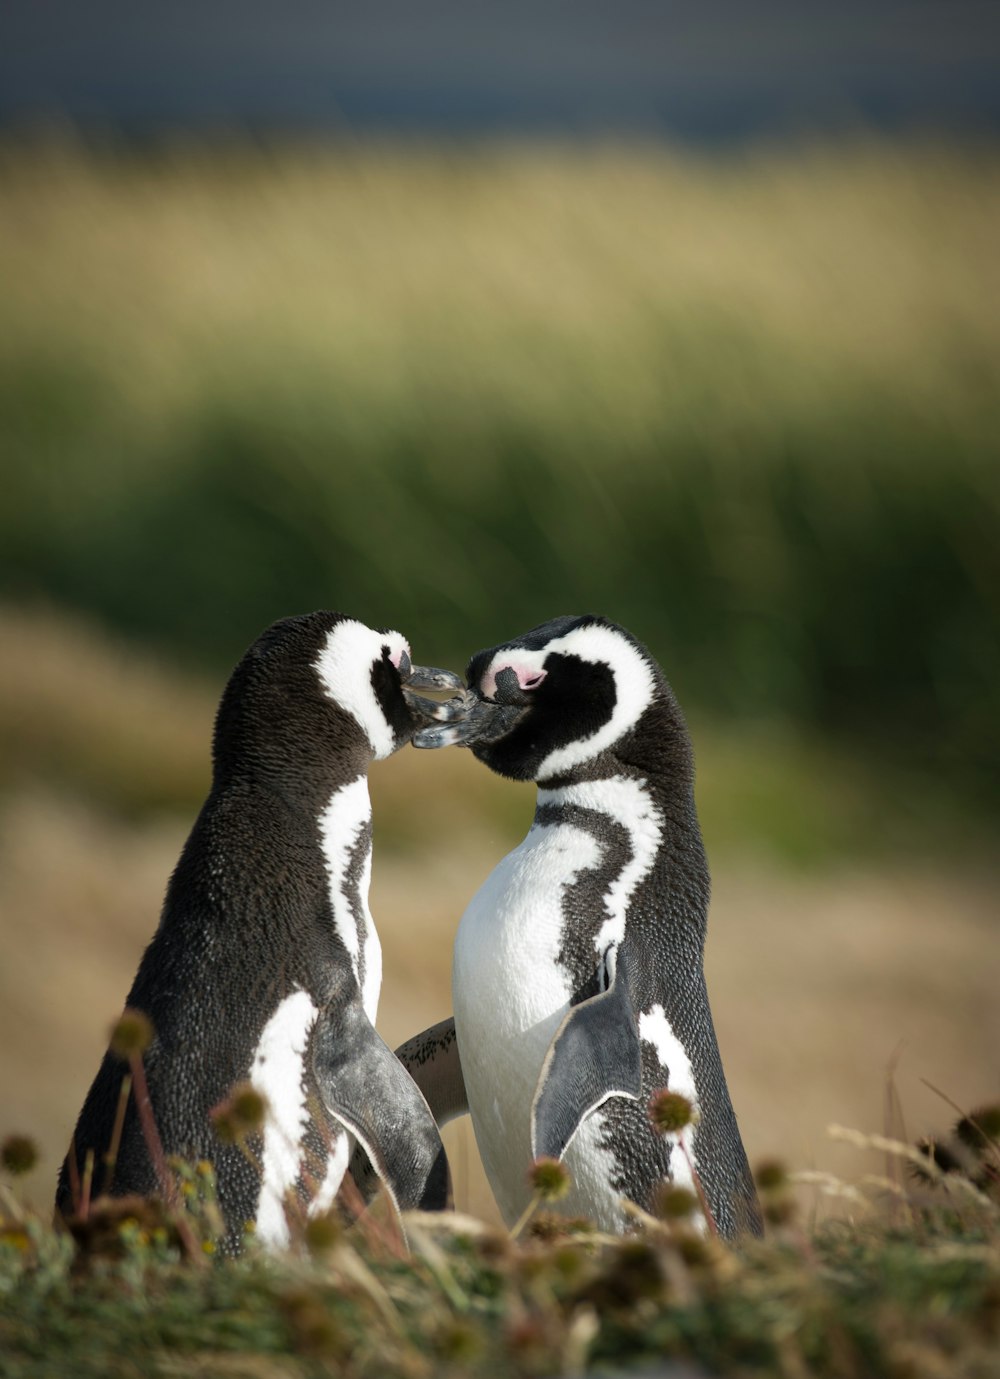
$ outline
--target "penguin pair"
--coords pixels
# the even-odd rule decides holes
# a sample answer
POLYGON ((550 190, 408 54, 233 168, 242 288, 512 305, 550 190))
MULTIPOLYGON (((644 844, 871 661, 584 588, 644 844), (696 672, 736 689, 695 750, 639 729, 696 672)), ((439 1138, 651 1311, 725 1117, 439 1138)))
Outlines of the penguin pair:
MULTIPOLYGON (((561 618, 471 659, 468 692, 438 706, 417 695, 418 689, 462 689, 457 677, 412 666, 404 638, 328 612, 278 622, 251 647, 226 687, 215 724, 213 786, 170 883, 159 929, 144 956, 127 1002, 149 1015, 156 1035, 143 1063, 165 1152, 214 1159, 229 1251, 238 1250, 248 1222, 267 1245, 287 1243, 289 1200, 314 1213, 333 1203, 356 1143, 399 1207, 442 1208, 448 1197, 447 1166, 436 1125, 469 1110, 486 1170, 504 1217, 514 1221, 527 1200, 526 1166, 535 1155, 565 1157, 575 1186, 562 1208, 616 1232, 626 1227, 622 1198, 648 1207, 659 1182, 699 1181, 721 1234, 759 1230, 759 1212, 719 1058, 702 970, 709 877, 693 802, 691 747, 679 708, 658 666, 628 632, 598 617, 561 618), (423 748, 465 743, 491 770, 540 785, 535 821, 523 844, 502 861, 471 902, 457 933, 453 981, 455 1015, 391 1053, 373 1029, 381 977, 381 950, 367 904, 372 842, 366 768, 411 740, 423 748), (214 1142, 209 1112, 244 1078, 264 1094, 268 1117, 246 1153, 214 1142), (684 1093, 698 1112, 690 1143, 656 1135, 647 1116, 648 1097, 662 1086, 684 1093)), ((57 1207, 66 1214, 89 1150, 99 1171, 113 1136, 125 1066, 108 1052, 87 1098, 59 1184, 57 1207)), ((114 1170, 113 1191, 151 1193, 158 1187, 133 1102, 129 1101, 114 1170)))
MULTIPOLYGON (((148 1015, 155 1035, 143 1061, 153 1115, 166 1154, 214 1161, 227 1252, 238 1252, 249 1225, 269 1247, 289 1242, 289 1207, 312 1214, 329 1209, 340 1187, 355 1143, 361 1147, 399 1208, 441 1209, 449 1198, 447 1166, 437 1127, 421 1092, 374 1029, 382 966, 379 940, 368 906, 372 835, 367 773, 370 761, 387 757, 448 708, 418 696, 416 690, 462 688, 455 675, 412 665, 409 647, 399 632, 373 629, 337 613, 319 612, 278 622, 253 644, 234 671, 222 697, 214 726, 212 787, 169 883, 159 926, 142 959, 126 1004, 148 1015), (251 1081, 267 1108, 263 1125, 241 1146, 218 1143, 209 1113, 242 1081, 251 1081)), ((57 1210, 68 1216, 91 1154, 94 1191, 149 1194, 160 1191, 133 1096, 128 1100, 113 1170, 108 1161, 127 1066, 108 1050, 84 1104, 57 1190, 57 1210)))
POLYGON ((416 746, 468 745, 479 760, 505 778, 538 783, 535 818, 526 839, 497 866, 467 907, 456 936, 453 969, 454 1015, 396 1050, 442 1123, 468 1108, 488 1179, 506 1222, 518 1220, 530 1197, 525 1169, 537 1155, 565 1159, 573 1184, 558 1210, 589 1218, 605 1231, 620 1232, 628 1225, 623 1198, 649 1210, 664 1179, 701 1191, 718 1233, 727 1238, 762 1231, 760 1210, 722 1068, 704 979, 703 958, 709 898, 709 875, 694 802, 692 747, 680 709, 663 673, 645 648, 621 627, 596 616, 556 618, 513 640, 474 655, 467 670, 473 700, 452 725, 428 725, 415 734, 416 746), (682 1094, 693 1106, 693 1127, 664 1136, 655 1130, 648 1111, 652 1095, 663 1088, 682 1094))

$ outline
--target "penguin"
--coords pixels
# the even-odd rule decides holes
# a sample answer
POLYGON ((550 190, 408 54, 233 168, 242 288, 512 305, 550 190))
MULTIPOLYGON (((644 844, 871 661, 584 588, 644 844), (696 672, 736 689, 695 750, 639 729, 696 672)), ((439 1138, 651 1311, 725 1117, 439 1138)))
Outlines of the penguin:
MULTIPOLYGON (((372 835, 367 770, 411 740, 417 728, 448 708, 415 695, 416 689, 462 689, 458 676, 412 665, 408 643, 397 631, 369 627, 341 613, 320 611, 275 622, 248 649, 224 689, 214 726, 212 786, 169 882, 158 928, 142 959, 126 1004, 146 1014, 155 1034, 143 1062, 153 1115, 166 1154, 214 1161, 226 1253, 239 1253, 248 1225, 267 1248, 289 1244, 288 1203, 304 1214, 329 1210, 356 1144, 362 1148, 398 1208, 444 1209, 449 1191, 447 1164, 437 1128, 422 1094, 374 1029, 381 982, 381 948, 368 906, 372 835), (262 1127, 243 1147, 218 1143, 209 1114, 237 1084, 247 1080, 262 1094, 266 1111, 262 1127)), ((83 1106, 57 1188, 56 1212, 69 1217, 89 1153, 93 1154, 93 1193, 153 1195, 160 1190, 133 1096, 129 1097, 114 1169, 107 1162, 126 1065, 108 1049, 83 1106)))
POLYGON ((700 1192, 721 1237, 761 1233, 760 1210, 723 1070, 706 989, 703 960, 709 898, 709 874, 693 796, 694 752, 678 702, 651 653, 623 628, 600 616, 562 616, 471 657, 466 678, 474 698, 452 724, 426 726, 415 735, 416 746, 468 745, 479 760, 504 778, 537 782, 536 812, 528 836, 495 869, 468 905, 457 931, 453 963, 454 1017, 409 1041, 397 1051, 442 1121, 469 1107, 481 1157, 501 1213, 509 1224, 519 1219, 530 1198, 526 1169, 540 1155, 565 1160, 573 1185, 557 1210, 590 1218, 603 1231, 622 1233, 630 1224, 622 1198, 650 1211, 664 1179, 700 1192), (653 1129, 649 1101, 662 1088, 681 1093, 693 1107, 693 1125, 665 1136, 653 1129))

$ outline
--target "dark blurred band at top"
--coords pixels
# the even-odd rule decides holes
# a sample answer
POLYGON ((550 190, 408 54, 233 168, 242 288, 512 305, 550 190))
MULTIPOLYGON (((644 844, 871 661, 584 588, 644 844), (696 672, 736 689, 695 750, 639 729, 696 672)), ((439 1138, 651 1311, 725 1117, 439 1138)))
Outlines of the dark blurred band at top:
POLYGON ((138 5, 129 0, 12 0, 5 8, 0 59, 0 121, 18 126, 66 120, 85 128, 141 135, 177 127, 301 131, 405 130, 417 133, 642 133, 700 142, 847 130, 985 132, 1000 128, 1000 8, 988 0, 846 0, 835 6, 815 0, 544 0, 507 0, 502 4, 385 0, 360 5, 334 0, 208 0, 158 0, 138 5))

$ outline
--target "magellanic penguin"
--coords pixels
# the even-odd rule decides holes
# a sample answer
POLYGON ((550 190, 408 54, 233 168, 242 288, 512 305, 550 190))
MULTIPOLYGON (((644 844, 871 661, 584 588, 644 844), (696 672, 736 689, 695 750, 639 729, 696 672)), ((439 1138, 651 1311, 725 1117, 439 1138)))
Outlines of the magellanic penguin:
MULTIPOLYGON (((370 763, 396 752, 437 709, 412 690, 462 688, 457 676, 413 666, 407 641, 396 631, 373 629, 339 613, 322 611, 274 623, 246 652, 224 690, 214 728, 212 787, 170 880, 159 926, 142 959, 126 1004, 147 1014, 156 1036, 143 1060, 153 1114, 166 1154, 214 1161, 228 1252, 239 1250, 248 1225, 266 1245, 280 1247, 289 1241, 288 1204, 304 1214, 327 1210, 339 1190, 355 1139, 362 1146, 399 1208, 444 1208, 449 1176, 440 1137, 424 1098, 374 1028, 382 970, 380 942, 368 908, 372 834, 367 774, 370 763), (262 1130, 244 1147, 219 1144, 209 1112, 245 1079, 262 1093, 268 1107, 262 1130)), ((74 1211, 72 1180, 80 1180, 89 1150, 94 1152, 93 1192, 155 1194, 159 1188, 132 1095, 110 1186, 105 1165, 126 1067, 109 1049, 82 1108, 69 1155, 61 1171, 56 1208, 66 1216, 74 1211)))
POLYGON ((692 747, 677 701, 651 654, 622 628, 597 616, 560 617, 471 658, 467 679, 478 700, 462 721, 418 732, 417 746, 470 745, 476 757, 504 777, 538 782, 535 821, 522 844, 502 860, 467 907, 456 937, 453 972, 454 1032, 447 1021, 397 1050, 444 1119, 461 1109, 461 1077, 481 1156, 501 1212, 509 1223, 518 1218, 530 1196, 525 1172, 534 1156, 564 1158, 574 1186, 558 1210, 587 1216, 606 1231, 626 1229, 623 1197, 648 1210, 663 1179, 703 1191, 719 1234, 760 1233, 760 1210, 720 1060, 702 966, 710 881, 694 804, 692 747), (649 1098, 662 1087, 684 1094, 696 1109, 694 1126, 665 1137, 652 1128, 649 1098))

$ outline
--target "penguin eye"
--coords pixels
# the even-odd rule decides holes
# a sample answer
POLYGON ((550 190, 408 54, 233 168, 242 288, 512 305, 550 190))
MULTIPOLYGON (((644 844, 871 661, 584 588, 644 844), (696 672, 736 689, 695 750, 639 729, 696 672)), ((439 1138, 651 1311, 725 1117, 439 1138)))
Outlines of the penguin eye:
POLYGON ((494 698, 497 703, 506 704, 523 704, 523 694, 535 690, 546 677, 546 670, 512 664, 504 666, 498 670, 495 676, 494 698))

